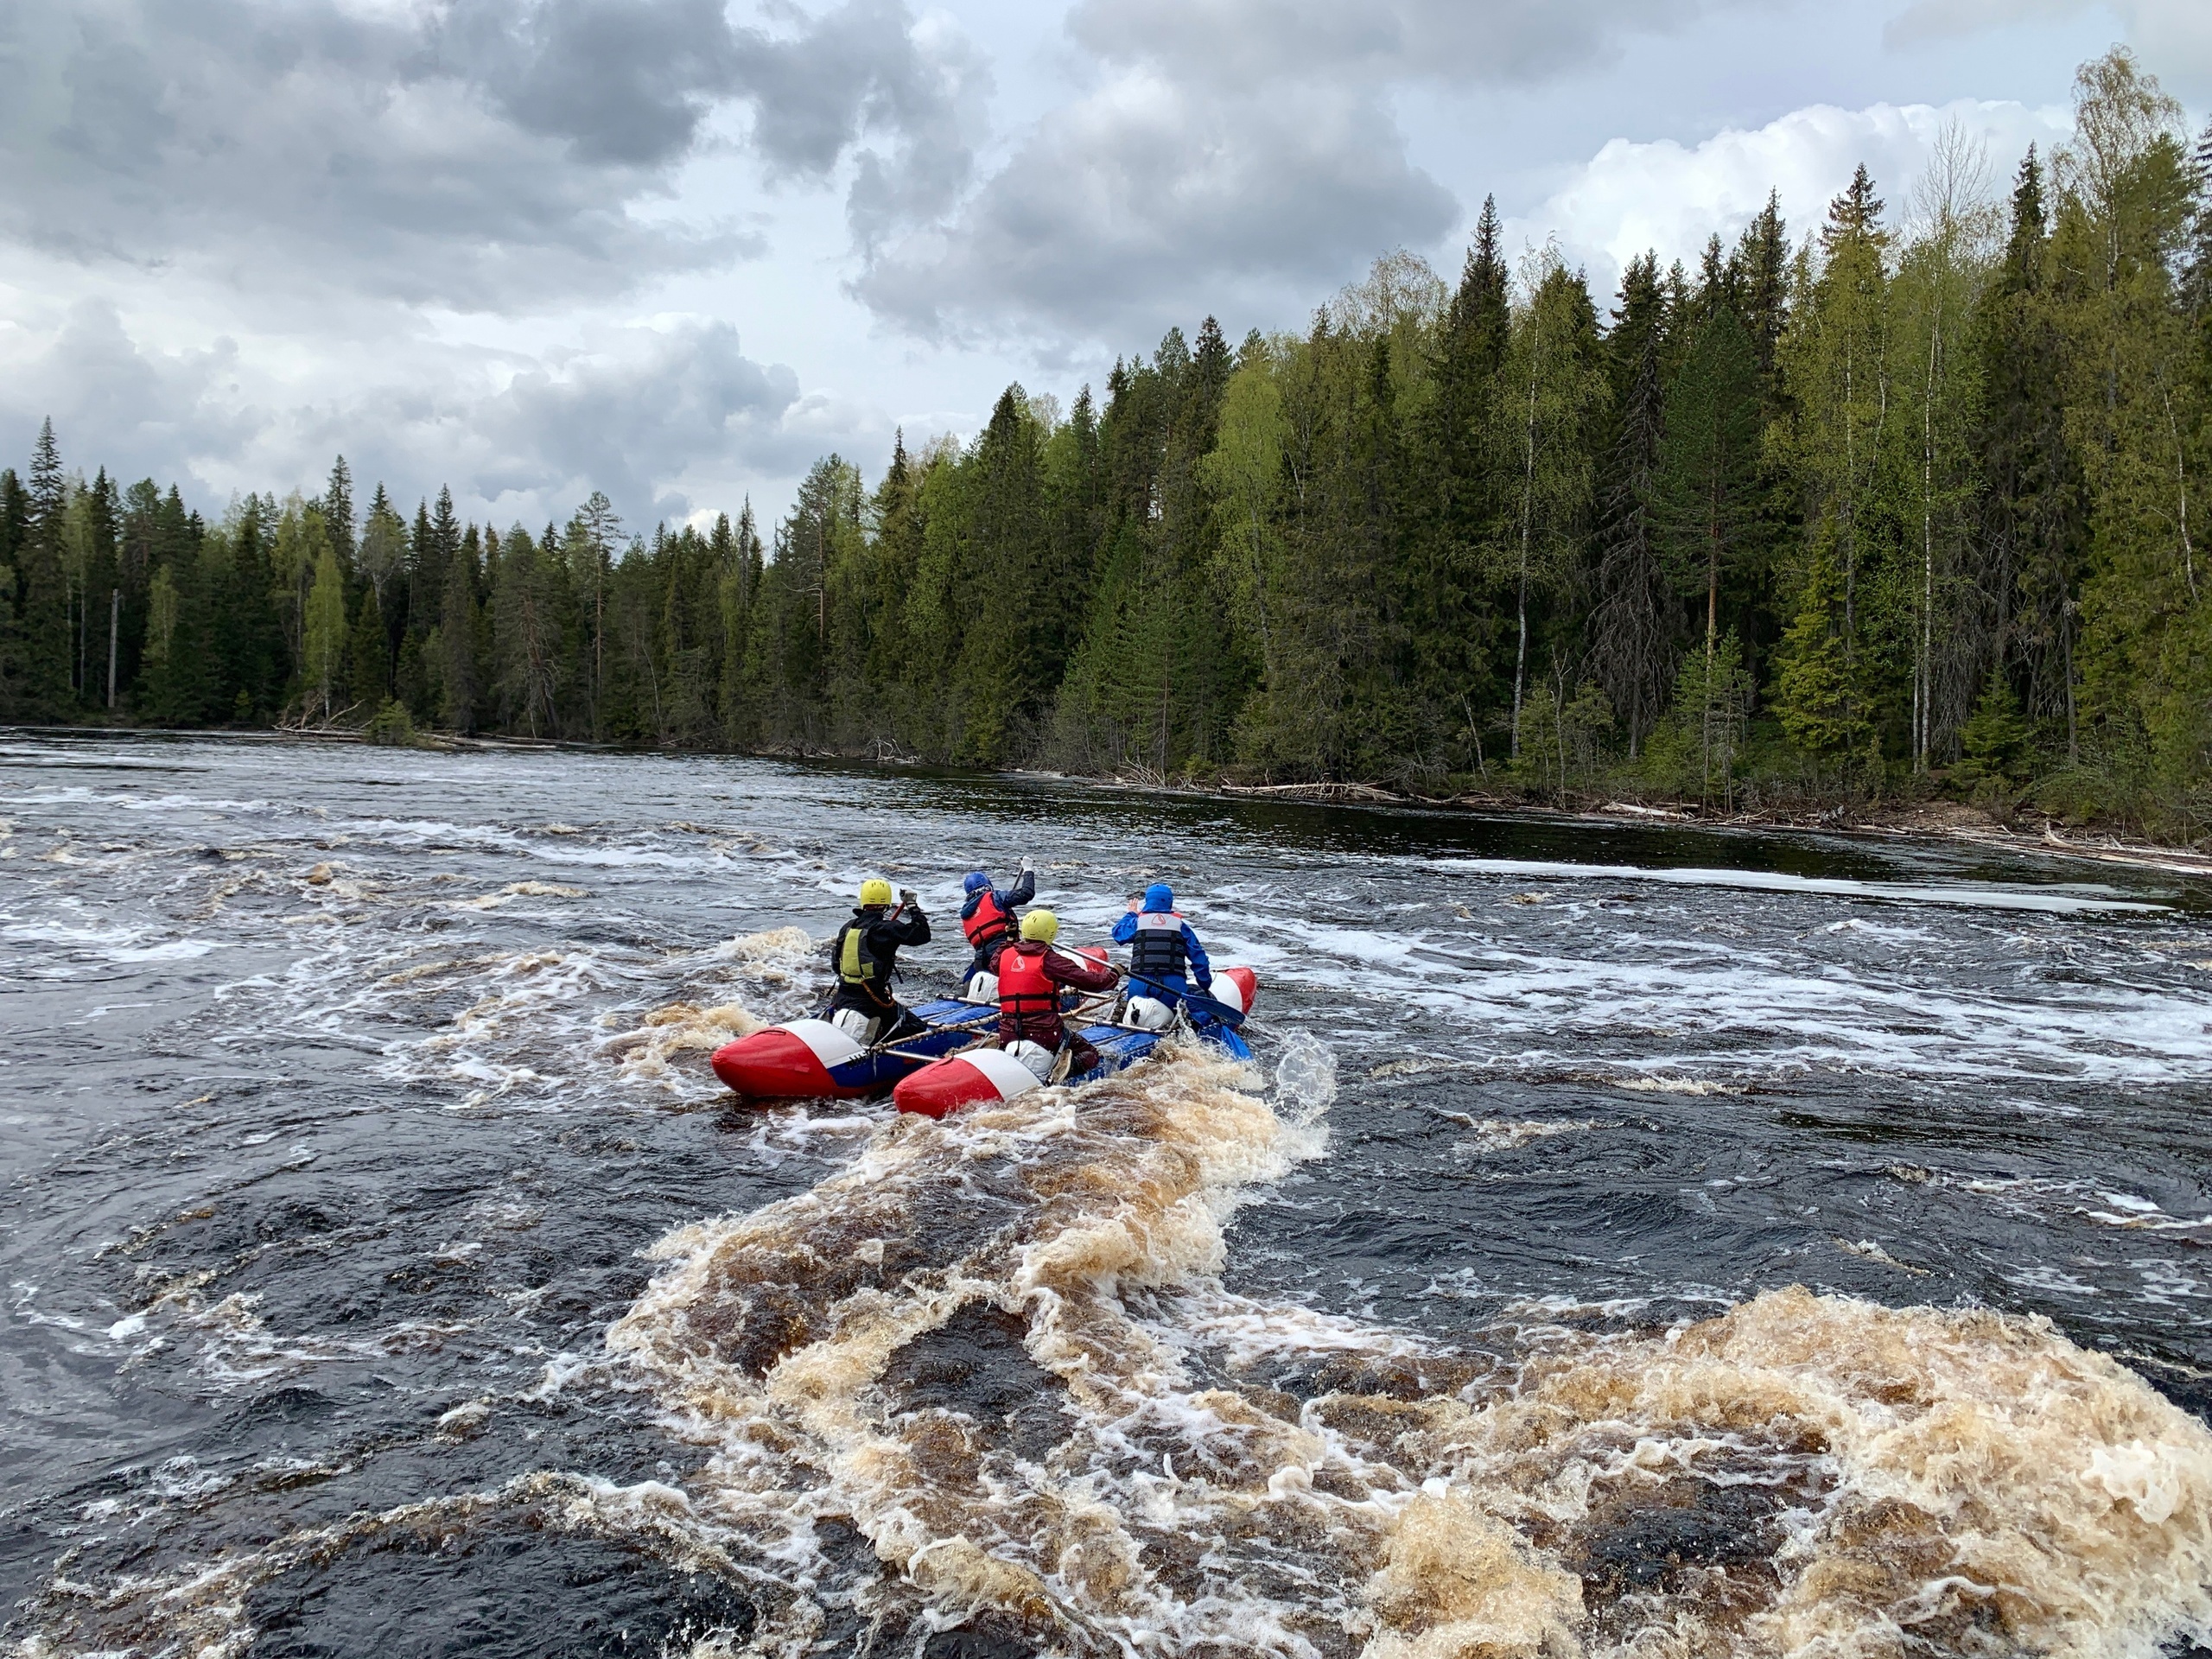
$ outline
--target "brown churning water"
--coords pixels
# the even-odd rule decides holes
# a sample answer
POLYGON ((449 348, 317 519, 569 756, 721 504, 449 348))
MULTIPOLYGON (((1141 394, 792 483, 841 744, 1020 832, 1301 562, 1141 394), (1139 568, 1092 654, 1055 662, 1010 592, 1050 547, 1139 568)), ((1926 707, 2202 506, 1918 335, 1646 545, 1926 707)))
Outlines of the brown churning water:
MULTIPOLYGON (((705 1464, 690 1484, 698 1517, 803 1570, 825 1529, 854 1529, 893 1574, 878 1593, 1056 1652, 1359 1654, 1372 1659, 1554 1659, 1572 1654, 1891 1656, 1929 1651, 2126 1656, 2212 1618, 2212 1433, 2112 1360, 2080 1350, 2041 1320, 1905 1308, 1779 1289, 1700 1323, 1607 1338, 1522 1325, 1477 1351, 1229 1295, 1219 1287, 1224 1224, 1243 1190, 1322 1150, 1321 1122, 1285 1122, 1230 1065, 1189 1053, 1125 1078, 948 1120, 892 1122, 849 1168, 795 1198, 671 1233, 653 1251, 665 1267, 607 1338, 705 1464)), ((777 1628, 801 1644, 823 1617, 800 1588, 779 1609, 777 1628)))

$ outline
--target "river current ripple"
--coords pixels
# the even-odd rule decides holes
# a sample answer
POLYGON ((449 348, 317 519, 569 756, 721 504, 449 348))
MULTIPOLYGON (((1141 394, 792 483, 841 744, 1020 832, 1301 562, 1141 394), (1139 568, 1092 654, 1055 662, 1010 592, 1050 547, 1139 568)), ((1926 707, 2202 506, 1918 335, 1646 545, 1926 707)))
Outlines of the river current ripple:
POLYGON ((753 1654, 1481 1656, 2171 1654, 2212 1637, 2212 885, 1938 846, 1200 800, 1082 786, 702 757, 404 753, 245 741, 16 736, 0 741, 0 1618, 19 1655, 753 1654), (959 875, 1028 853, 1069 941, 1102 938, 1130 888, 1168 879, 1217 958, 1260 972, 1257 1066, 1185 1052, 1103 1085, 931 1126, 872 1104, 737 1109, 704 1066, 714 1045, 820 995, 820 948, 864 874, 918 888, 941 931, 908 970, 910 995, 950 987, 959 875))

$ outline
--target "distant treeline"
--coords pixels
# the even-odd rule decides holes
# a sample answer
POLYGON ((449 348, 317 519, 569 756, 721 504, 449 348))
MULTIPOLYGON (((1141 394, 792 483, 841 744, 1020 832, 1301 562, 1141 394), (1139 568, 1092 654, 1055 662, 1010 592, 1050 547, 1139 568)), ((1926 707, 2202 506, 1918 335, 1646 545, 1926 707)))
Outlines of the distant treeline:
POLYGON ((1713 240, 1696 270, 1633 261, 1607 318, 1552 251, 1509 263, 1488 204, 1456 289, 1402 252, 1318 313, 1306 334, 1228 341, 1211 319, 1060 405, 1010 387, 975 441, 899 448, 874 487, 836 455, 818 462, 765 547, 751 513, 626 540, 604 496, 537 533, 460 524, 446 492, 405 519, 378 486, 363 509, 342 459, 319 499, 248 497, 212 524, 154 484, 66 475, 48 428, 24 478, 0 473, 0 715, 195 725, 340 722, 652 745, 881 755, 1153 776, 1376 782, 1424 792, 1600 791, 1733 803, 1936 791, 2197 835, 2212 821, 2212 616, 2195 552, 2212 448, 2212 133, 2192 152, 2176 104, 2121 50, 2080 72, 2075 137, 2045 165, 2031 149, 2005 205, 1989 201, 1978 152, 1948 136, 1909 208, 1891 215, 1862 168, 1813 235, 1793 241, 1773 200, 1730 249, 1713 240))

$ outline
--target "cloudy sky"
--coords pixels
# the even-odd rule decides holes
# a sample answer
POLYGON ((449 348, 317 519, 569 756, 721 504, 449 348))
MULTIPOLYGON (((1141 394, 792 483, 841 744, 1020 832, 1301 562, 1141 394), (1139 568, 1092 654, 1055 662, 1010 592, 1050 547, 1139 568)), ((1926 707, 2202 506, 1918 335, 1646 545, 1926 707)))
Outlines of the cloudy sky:
POLYGON ((50 413, 70 464, 178 481, 205 508, 244 488, 315 489, 338 451, 407 505, 446 482, 471 517, 537 524, 603 487, 635 527, 754 501, 772 517, 808 463, 831 448, 880 469, 893 434, 973 433, 1007 381, 1061 395, 1211 312, 1230 333, 1294 326, 1382 251, 1404 245, 1453 273, 1484 194, 1495 192, 1515 247, 1554 234, 1603 293, 1635 251, 1692 257, 1711 231, 1732 232, 1774 187, 1801 231, 1863 159, 1893 205, 1904 203, 1929 141, 1949 118, 1985 137, 1999 183, 2031 140, 2063 139, 2074 67, 2125 40, 2201 122, 2212 100, 2212 3, 2177 0, 0 0, 0 461, 19 461, 50 413))

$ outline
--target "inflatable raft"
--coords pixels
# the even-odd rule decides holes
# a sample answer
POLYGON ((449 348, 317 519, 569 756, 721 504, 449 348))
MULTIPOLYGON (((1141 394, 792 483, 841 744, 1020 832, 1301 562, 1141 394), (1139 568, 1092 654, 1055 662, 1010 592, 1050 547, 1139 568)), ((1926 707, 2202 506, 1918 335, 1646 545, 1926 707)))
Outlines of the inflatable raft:
MULTIPOLYGON (((1028 1062, 995 1043, 968 1049, 922 1065, 896 1084, 892 1099, 899 1110, 940 1119, 965 1106, 1011 1100, 1045 1084, 1028 1062)), ((1250 1059, 1251 1052, 1237 1032, 1256 995, 1256 976, 1248 968, 1232 967, 1215 972, 1213 997, 1188 994, 1185 1003, 1192 1031, 1239 1058, 1250 1059)), ((1085 1072, 1064 1079, 1071 1085, 1119 1072, 1148 1057, 1173 1033, 1173 1026, 1149 1028, 1102 1022, 1080 1027, 1082 1035, 1099 1052, 1100 1063, 1085 1072)), ((1145 982, 1131 982, 1132 1000, 1142 994, 1145 982)))
MULTIPOLYGON (((764 1028, 722 1046, 711 1056, 711 1067, 725 1086, 747 1099, 860 1098, 907 1083, 915 1088, 893 1091, 899 1108, 938 1117, 973 1101, 1007 1099, 1040 1084, 1027 1065, 996 1046, 1000 1010, 995 1003, 941 998, 916 1005, 911 1010, 925 1029, 872 1047, 824 1018, 804 1018, 764 1028)), ((1217 971, 1214 982, 1218 1001, 1192 997, 1193 1027, 1242 1057, 1249 1055, 1235 1029, 1250 1007, 1257 985, 1250 969, 1232 967, 1217 971)), ((1101 1022, 1082 1027, 1084 1034, 1101 1052, 1103 1064, 1075 1082, 1122 1070, 1150 1054, 1169 1032, 1101 1022)), ((1103 957, 1095 946, 1084 954, 1103 957)))
POLYGON ((999 1014, 996 1005, 942 998, 912 1008, 927 1029, 871 1048, 826 1018, 804 1018, 764 1028, 724 1046, 711 1056, 711 1066, 721 1081, 734 1092, 753 1099, 830 1097, 855 1098, 880 1093, 929 1061, 983 1039, 995 1038, 999 1014))

